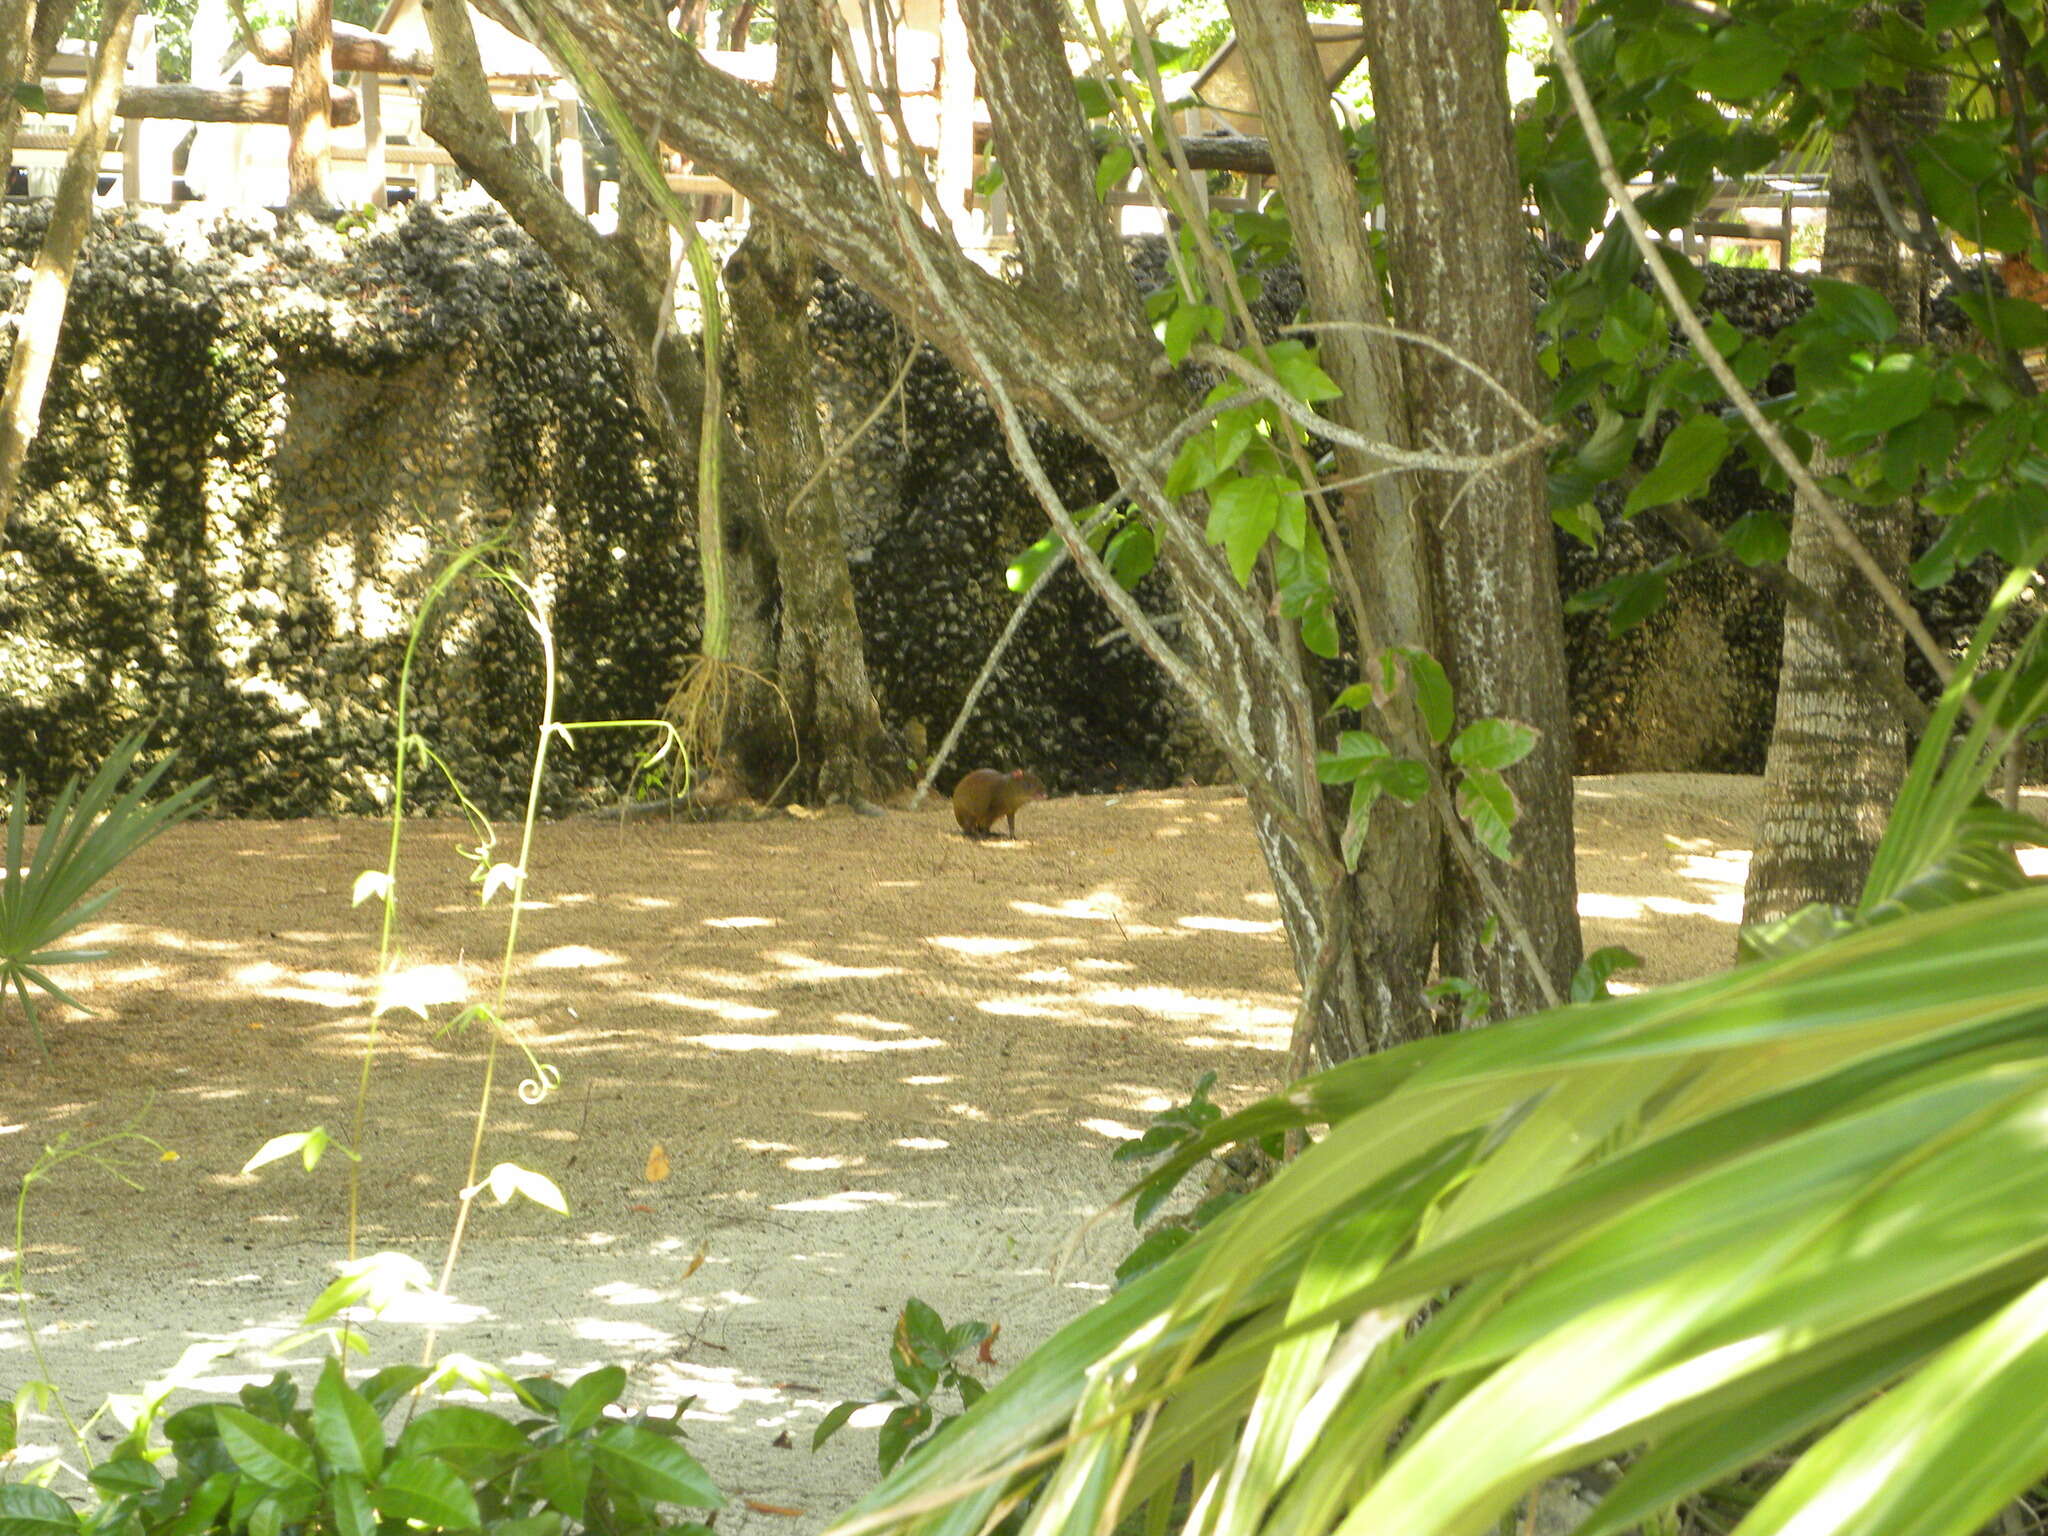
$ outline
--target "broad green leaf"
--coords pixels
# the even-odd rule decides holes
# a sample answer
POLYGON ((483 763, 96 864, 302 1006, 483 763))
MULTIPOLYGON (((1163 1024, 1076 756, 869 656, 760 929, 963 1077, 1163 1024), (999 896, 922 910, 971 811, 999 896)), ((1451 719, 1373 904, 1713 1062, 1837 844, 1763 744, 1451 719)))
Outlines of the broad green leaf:
POLYGON ((384 900, 389 898, 395 888, 395 882, 390 874, 383 870, 366 870, 359 874, 354 884, 351 900, 351 906, 358 906, 371 899, 384 900))
POLYGON ((720 1509, 726 1501, 700 1464, 679 1446, 636 1425, 621 1423, 608 1426, 597 1437, 592 1448, 597 1468, 612 1484, 653 1500, 696 1508, 720 1509))
POLYGON ((1294 398, 1310 404, 1340 397, 1343 390, 1319 367, 1316 350, 1295 338, 1271 344, 1266 350, 1276 379, 1294 398))
POLYGON ((1169 361, 1177 366, 1183 362, 1197 339, 1204 336, 1213 341, 1220 341, 1226 317, 1220 309, 1212 305, 1184 302, 1168 316, 1161 329, 1161 339, 1169 361))
POLYGON ((273 1491, 289 1491, 320 1486, 314 1454, 306 1444, 288 1432, 257 1418, 240 1408, 222 1404, 213 1408, 223 1447, 239 1469, 254 1482, 273 1491))
POLYGON ((1345 731, 1340 733, 1337 752, 1318 754, 1318 778, 1322 783, 1333 784, 1355 781, 1373 761, 1388 757, 1390 749, 1377 737, 1365 731, 1345 731))
POLYGON ((47 1489, 24 1483, 0 1483, 0 1536, 74 1536, 79 1528, 78 1516, 64 1500, 47 1489))
POLYGON ((484 1409, 461 1404, 442 1404, 414 1418, 401 1433, 393 1449, 395 1455, 406 1458, 465 1456, 518 1456, 530 1449, 526 1436, 511 1422, 484 1409))
POLYGON ((1453 763, 1465 768, 1505 769, 1527 757, 1536 744, 1537 734, 1531 727, 1506 719, 1486 718, 1470 722, 1451 742, 1448 755, 1453 763))
POLYGON ((565 1199, 554 1181, 539 1173, 510 1162, 501 1162, 491 1169, 478 1189, 487 1189, 497 1204, 505 1204, 516 1196, 521 1196, 560 1214, 569 1214, 565 1199))
POLYGON ((127 1493, 149 1493, 161 1487, 164 1481, 151 1464, 131 1451, 91 1468, 87 1476, 94 1488, 111 1497, 127 1493))
POLYGON ((1790 529, 1773 511, 1756 511, 1739 519, 1722 534, 1723 545, 1743 564, 1751 567, 1783 561, 1790 549, 1790 529))
POLYGON ((340 1363, 330 1358, 324 1365, 313 1392, 312 1423, 315 1443, 330 1470, 339 1473, 351 1473, 366 1479, 374 1477, 383 1464, 384 1436, 380 1417, 368 1401, 347 1385, 340 1363))
POLYGON ((1467 771, 1458 783, 1455 798, 1458 811, 1470 824, 1474 835, 1483 848, 1504 862, 1512 862, 1511 829, 1518 813, 1513 794, 1498 773, 1488 768, 1475 768, 1467 771))
POLYGON ((1685 500, 1706 485, 1728 452, 1732 435, 1726 423, 1718 416, 1701 413, 1684 422, 1665 439, 1656 465, 1631 491, 1623 507, 1624 517, 1647 507, 1685 500))
POLYGON ((570 1385, 563 1397, 557 1417, 564 1434, 573 1434, 595 1424, 602 1415, 603 1409, 617 1400, 626 1386, 626 1373, 621 1366, 608 1365, 586 1373, 570 1385))
POLYGON ((1792 50, 1761 25, 1738 21, 1722 27, 1713 37, 1703 55, 1690 67, 1689 77, 1692 87, 1734 102, 1749 102, 1777 88, 1792 61, 1792 50))
POLYGON ((470 1530, 481 1527, 482 1517, 470 1488, 453 1470, 435 1459, 393 1459, 368 1491, 371 1503, 385 1519, 416 1522, 431 1529, 470 1530))
POLYGON ((1233 574, 1241 585, 1248 584, 1259 555, 1278 522, 1282 493, 1293 490, 1290 482, 1271 474, 1237 475, 1210 489, 1210 509, 1206 532, 1207 542, 1224 545, 1233 574))
POLYGON ((581 1522, 584 1518, 589 1484, 593 1468, 586 1450, 580 1445, 555 1445, 541 1452, 534 1462, 535 1479, 549 1505, 570 1519, 581 1522))
POLYGON ((377 1522, 365 1479, 357 1472, 341 1472, 334 1476, 328 1486, 328 1500, 333 1516, 337 1536, 377 1536, 377 1522))

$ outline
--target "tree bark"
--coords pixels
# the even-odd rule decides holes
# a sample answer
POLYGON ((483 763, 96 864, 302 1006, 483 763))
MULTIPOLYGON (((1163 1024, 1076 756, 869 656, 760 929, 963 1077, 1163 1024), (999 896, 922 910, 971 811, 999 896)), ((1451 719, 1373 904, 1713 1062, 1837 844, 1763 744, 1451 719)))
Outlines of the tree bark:
POLYGON ((0 191, 11 176, 13 148, 21 120, 22 104, 12 89, 16 83, 39 83, 50 58, 75 9, 75 0, 0 0, 0 191))
MULTIPOLYGON (((448 0, 428 0, 425 9, 438 68, 426 93, 422 125, 546 252, 564 280, 588 303, 618 345, 630 394, 652 429, 665 436, 678 465, 693 466, 697 460, 703 414, 704 383, 700 361, 666 319, 671 284, 666 223, 631 187, 622 189, 618 232, 602 236, 563 198, 540 167, 507 139, 492 103, 466 9, 448 0)), ((763 521, 753 457, 727 423, 720 442, 732 661, 766 675, 774 666, 774 559, 763 521)), ((692 522, 678 506, 678 537, 692 522)))
MULTIPOLYGON (((1397 318, 1404 327, 1434 336, 1528 405, 1536 399, 1532 297, 1505 82, 1504 43, 1497 0, 1381 0, 1366 13, 1368 53, 1386 186, 1390 258, 1397 318)), ((1516 863, 1492 866, 1495 880, 1532 934, 1550 979, 1562 988, 1580 962, 1572 824, 1572 740, 1553 534, 1542 458, 1533 454, 1466 484, 1434 476, 1418 487, 1425 521, 1433 530, 1442 660, 1455 690, 1459 724, 1487 716, 1518 720, 1539 732, 1535 752, 1508 774, 1521 806, 1513 832, 1516 863)), ((1420 350, 1405 360, 1414 435, 1453 452, 1481 454, 1506 448, 1527 431, 1484 383, 1436 352, 1420 350)), ((1450 860, 1439 940, 1440 970, 1478 983, 1505 1016, 1534 1010, 1546 1001, 1534 973, 1512 945, 1493 941, 1492 915, 1461 863, 1450 860)))
MULTIPOLYGON (((532 0, 533 8, 576 43, 634 119, 659 125, 661 140, 717 173, 762 211, 802 233, 824 258, 972 376, 999 387, 1012 402, 1077 429, 1132 484, 1163 474, 1167 444, 1193 405, 1152 338, 1109 216, 1093 196, 1093 157, 1060 42, 1058 6, 1051 0, 978 0, 964 8, 978 73, 1021 222, 1022 280, 1013 286, 982 270, 935 230, 899 227, 886 190, 833 144, 792 127, 749 88, 709 67, 623 0, 532 0)), ((1258 589, 1249 604, 1184 509, 1163 514, 1165 566, 1174 580, 1201 713, 1245 785, 1300 976, 1314 977, 1334 921, 1347 927, 1368 920, 1355 891, 1327 903, 1336 844, 1322 821, 1314 761, 1314 705, 1298 666, 1267 626, 1258 589)), ((1347 946, 1317 1019, 1323 1051, 1333 1061, 1373 1047, 1387 1032, 1361 945, 1347 946)), ((1505 164, 1487 185, 1505 190, 1486 210, 1506 238, 1521 225, 1505 164)), ((1505 161, 1509 146, 1504 85, 1479 104, 1495 115, 1488 151, 1505 161)), ((1550 631, 1554 663, 1557 713, 1562 714, 1561 632, 1554 580, 1547 586, 1550 631)), ((1552 857, 1557 829, 1521 828, 1524 864, 1552 857)), ((1489 550, 1504 542, 1533 561, 1533 534, 1496 529, 1489 550)), ((1487 675, 1466 679, 1468 709, 1495 704, 1487 675)), ((1518 316, 1526 379, 1533 355, 1526 308, 1518 316)), ((1487 568, 1486 587, 1519 589, 1537 578, 1523 571, 1504 584, 1487 568)), ((1518 266, 1499 303, 1508 307, 1526 291, 1518 266)), ((1561 762, 1570 734, 1560 727, 1545 748, 1561 762)), ((1569 842, 1552 884, 1571 885, 1569 842)), ((1447 243, 1470 235, 1469 221, 1445 226, 1447 243)), ((1550 949, 1575 954, 1576 926, 1550 949)), ((1465 931, 1479 933, 1485 914, 1474 913, 1465 931)))
MULTIPOLYGON (((334 69, 411 76, 430 76, 433 71, 432 54, 427 50, 407 46, 384 35, 345 23, 333 23, 331 29, 331 62, 334 69)), ((280 66, 293 65, 293 28, 270 27, 257 30, 255 56, 263 63, 280 66)))
POLYGON ((297 22, 292 33, 292 76, 289 87, 288 203, 291 208, 318 212, 332 209, 330 95, 333 89, 332 40, 332 0, 297 0, 297 22))
MULTIPOLYGON (((1885 670, 1885 687, 1876 687, 1842 654, 1833 631, 1797 608, 1787 607, 1773 732, 1766 762, 1764 808, 1745 885, 1744 924, 1771 921, 1813 903, 1852 907, 1858 900, 1905 772, 1910 730, 1895 698, 1903 688, 1904 639, 1899 625, 1804 502, 1795 505, 1787 568, 1819 597, 1885 670)), ((1882 167, 1861 153, 1864 139, 1883 163, 1940 124, 1944 89, 1938 76, 1913 72, 1900 90, 1871 91, 1835 139, 1822 274, 1872 287, 1885 296, 1901 321, 1900 343, 1914 345, 1923 337, 1927 260, 1899 243, 1882 214, 1882 167)), ((1841 511, 1896 584, 1906 586, 1915 503, 1906 500, 1880 506, 1842 505, 1841 511)), ((1820 457, 1815 469, 1842 467, 1820 457)), ((1907 208, 1910 201, 1893 193, 1894 206, 1907 208)))
POLYGON ((94 198, 139 0, 108 0, 95 56, 41 249, 31 275, 26 303, 18 320, 4 395, 0 400, 0 547, 16 503, 27 454, 39 430, 41 410, 65 316, 77 256, 89 232, 94 198))
MULTIPOLYGON (((764 519, 774 550, 781 597, 776 682, 798 723, 808 789, 827 801, 876 800, 900 787, 902 754, 886 733, 866 665, 833 472, 826 465, 807 317, 818 268, 814 250, 773 216, 757 216, 725 269, 745 422, 759 477, 764 519)), ((822 135, 828 118, 831 69, 829 42, 814 6, 786 3, 778 10, 775 99, 793 124, 822 135)), ((780 711, 771 698, 752 701, 762 727, 746 734, 757 743, 773 741, 780 711)))
MULTIPOLYGON (((1305 11, 1255 0, 1231 0, 1231 8, 1287 205, 1311 311, 1321 322, 1386 324, 1382 288, 1305 11)), ((1361 859, 1354 909, 1369 976, 1380 994, 1373 1010, 1384 1046, 1428 1032, 1431 1016, 1426 998, 1439 920, 1439 830, 1429 807, 1376 807, 1372 834, 1361 859)), ((1392 645, 1436 651, 1428 529, 1403 477, 1385 476, 1345 495, 1345 556, 1362 606, 1359 669, 1368 674, 1376 650, 1392 645)), ((1406 447, 1409 436, 1399 357, 1390 341, 1363 331, 1339 329, 1316 334, 1322 365, 1345 393, 1326 409, 1339 423, 1379 441, 1406 447)), ((1342 478, 1356 480, 1382 465, 1356 448, 1340 448, 1337 458, 1342 478)), ((1342 818, 1343 801, 1333 800, 1333 813, 1342 818)), ((1398 739, 1382 722, 1379 734, 1398 739)))

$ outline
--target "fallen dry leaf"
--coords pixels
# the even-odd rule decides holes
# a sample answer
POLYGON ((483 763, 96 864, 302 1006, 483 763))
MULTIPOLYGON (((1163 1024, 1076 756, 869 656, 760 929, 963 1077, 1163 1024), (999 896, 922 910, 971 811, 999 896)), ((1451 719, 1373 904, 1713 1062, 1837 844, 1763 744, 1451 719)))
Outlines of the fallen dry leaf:
POLYGON ((644 1180, 650 1183, 658 1183, 666 1180, 670 1174, 670 1166, 663 1145, 656 1141, 652 1146, 645 1165, 644 1180))
POLYGON ((978 1362, 985 1365, 992 1365, 996 1364, 993 1354, 993 1347, 997 1338, 1000 1334, 1002 1325, 998 1323, 991 1328, 990 1333, 981 1341, 977 1353, 978 1362))
POLYGON ((702 1244, 687 1264, 683 1272, 682 1278, 686 1280, 693 1276, 703 1265, 707 1256, 707 1248, 702 1244))
POLYGON ((746 1507, 755 1512, 763 1514, 790 1517, 800 1517, 805 1513, 801 1508, 775 1505, 749 1498, 742 1500, 746 1507))

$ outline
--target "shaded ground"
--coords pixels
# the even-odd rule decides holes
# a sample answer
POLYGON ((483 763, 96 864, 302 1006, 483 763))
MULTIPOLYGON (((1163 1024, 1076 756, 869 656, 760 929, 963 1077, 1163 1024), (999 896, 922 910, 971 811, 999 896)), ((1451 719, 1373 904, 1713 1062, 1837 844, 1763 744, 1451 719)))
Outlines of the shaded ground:
MULTIPOLYGON (((568 824, 540 829, 507 1012, 562 1084, 538 1106, 520 1101, 521 1056, 501 1050, 483 1164, 513 1161, 553 1177, 569 1201, 568 1220, 527 1203, 477 1206, 441 1344, 525 1373, 627 1363, 636 1404, 696 1397, 691 1447, 737 1502, 720 1530, 812 1531, 873 1478, 874 1434, 856 1426, 813 1457, 809 1432, 832 1403, 883 1389, 890 1324, 906 1296, 1002 1325, 995 1358, 1007 1365, 1098 1296, 1131 1239, 1124 1217, 1103 1223, 1054 1279, 1053 1258, 1122 1183, 1107 1153, 1212 1068, 1229 1105, 1276 1086, 1294 986, 1272 896, 1239 794, 1200 790, 1052 801, 1023 811, 1018 843, 968 844, 945 811, 710 826, 568 824)), ((357 873, 382 864, 388 829, 375 823, 188 824, 144 851, 95 939, 115 953, 74 974, 96 1018, 45 1017, 54 1059, 40 1066, 17 1011, 0 1018, 0 1186, 10 1197, 42 1145, 134 1125, 179 1154, 135 1166, 136 1190, 75 1162, 33 1188, 27 1251, 32 1325, 68 1398, 84 1408, 166 1370, 199 1341, 230 1349, 195 1382, 211 1392, 318 1361, 318 1345, 283 1345, 345 1251, 345 1161, 237 1170, 269 1137, 322 1124, 346 1138, 376 950, 376 908, 348 904, 357 873)), ((1730 957, 1757 782, 1696 775, 1581 780, 1580 873, 1588 947, 1622 942, 1646 956, 1640 985, 1714 970, 1730 957)), ((483 1034, 441 1036, 409 1015, 387 1015, 373 1073, 361 1197, 362 1248, 406 1251, 438 1271, 463 1181, 482 1078, 483 1034)), ((479 911, 456 826, 416 824, 401 871, 402 939, 438 1025, 489 988, 507 903, 479 911)), ((19 1318, 0 1316, 0 1394, 36 1375, 19 1318)), ((424 1318, 374 1324, 378 1363, 418 1355, 424 1318)))

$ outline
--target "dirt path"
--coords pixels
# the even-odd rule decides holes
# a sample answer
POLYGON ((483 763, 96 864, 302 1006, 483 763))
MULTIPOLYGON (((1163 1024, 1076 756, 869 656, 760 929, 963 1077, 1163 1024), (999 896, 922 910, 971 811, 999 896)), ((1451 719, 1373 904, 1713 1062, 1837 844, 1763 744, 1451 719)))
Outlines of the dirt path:
MULTIPOLYGON (((884 1387, 889 1326, 907 1295, 1003 1326, 995 1357, 1008 1364, 1100 1295, 1130 1236, 1123 1217, 1104 1223, 1056 1281, 1049 1264, 1082 1219, 1121 1188, 1107 1153, 1210 1068, 1233 1106, 1274 1086, 1291 1014, 1293 975, 1240 795, 1200 790, 1053 801, 1024 811, 1017 844, 967 844, 944 811, 714 826, 549 826, 540 830, 508 1011, 562 1083, 541 1105, 520 1102, 520 1056, 501 1052, 484 1165, 510 1160, 550 1175, 569 1200, 568 1220, 527 1203, 478 1206, 442 1345, 528 1373, 627 1362, 638 1404, 696 1397, 691 1447, 730 1494, 803 1514, 732 1510, 721 1531, 810 1532, 873 1479, 874 1434, 855 1427, 813 1457, 809 1431, 830 1404, 884 1387), (669 1177, 647 1177, 659 1144, 669 1177)), ((284 1343, 344 1252, 344 1161, 237 1171, 268 1137, 321 1125, 346 1136, 375 954, 375 910, 348 905, 357 873, 381 865, 387 829, 373 823, 188 824, 143 853, 95 939, 115 953, 73 974, 97 1018, 46 1018, 55 1060, 39 1066, 17 1010, 0 1017, 0 1189, 10 1196, 39 1149, 67 1131, 80 1141, 134 1122, 179 1157, 137 1165, 137 1190, 76 1163, 36 1186, 29 1217, 30 1320, 70 1401, 86 1407, 168 1369, 191 1344, 216 1341, 229 1352, 194 1382, 208 1392, 318 1363, 319 1345, 284 1343)), ((1589 946, 1623 942, 1646 956, 1639 983, 1699 974, 1727 961, 1756 796, 1752 780, 1648 775, 1580 782, 1580 875, 1589 946)), ((485 1042, 390 1015, 376 1059, 362 1188, 363 1248, 403 1250, 438 1271, 466 1165, 485 1042)), ((479 912, 455 826, 414 826, 402 878, 404 947, 445 1025, 463 988, 484 990, 503 940, 504 899, 479 912)), ((0 1393, 36 1375, 12 1302, 0 1325, 0 1393)), ((417 1356, 424 1316, 376 1323, 374 1363, 417 1356)))

